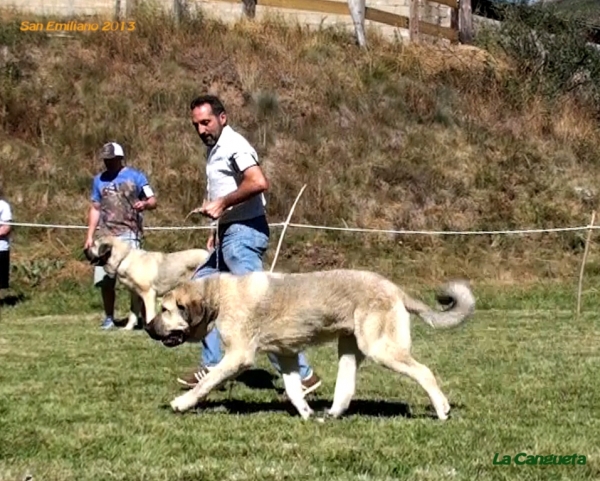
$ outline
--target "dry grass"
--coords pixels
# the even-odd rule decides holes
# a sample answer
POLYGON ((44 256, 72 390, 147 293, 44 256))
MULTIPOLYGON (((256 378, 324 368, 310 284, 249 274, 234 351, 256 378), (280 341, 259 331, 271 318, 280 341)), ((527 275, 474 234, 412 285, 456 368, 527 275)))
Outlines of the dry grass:
MULTIPOLYGON (((294 221, 321 225, 420 230, 474 230, 585 225, 597 203, 600 174, 597 112, 573 93, 551 100, 525 90, 511 58, 472 47, 390 44, 373 37, 371 52, 363 53, 353 43, 352 34, 326 30, 311 32, 273 22, 226 25, 200 18, 189 18, 176 28, 170 18, 140 12, 136 32, 78 33, 71 38, 50 38, 42 33, 18 32, 19 17, 5 16, 0 27, 0 142, 0 174, 18 221, 84 225, 92 176, 102 167, 93 156, 101 144, 112 138, 124 144, 131 163, 147 172, 159 196, 159 209, 147 215, 147 225, 180 225, 186 213, 199 204, 204 192, 203 148, 189 124, 188 103, 194 95, 207 91, 221 95, 230 110, 231 122, 255 144, 270 178, 269 213, 271 221, 283 220, 302 184, 309 184, 294 214, 294 221)), ((455 274, 495 281, 573 277, 581 257, 583 233, 504 237, 447 237, 346 234, 289 229, 279 267, 289 269, 342 266, 374 267, 388 274, 401 270, 425 279, 455 274)), ((83 231, 17 229, 15 233, 14 262, 28 265, 48 258, 65 260, 61 267, 47 267, 43 280, 80 276, 83 231)), ((149 233, 149 248, 174 249, 205 243, 202 233, 149 233)))
POLYGON ((596 23, 600 22, 600 7, 595 0, 555 0, 555 4, 559 11, 569 14, 573 14, 574 10, 578 15, 588 21, 596 23))

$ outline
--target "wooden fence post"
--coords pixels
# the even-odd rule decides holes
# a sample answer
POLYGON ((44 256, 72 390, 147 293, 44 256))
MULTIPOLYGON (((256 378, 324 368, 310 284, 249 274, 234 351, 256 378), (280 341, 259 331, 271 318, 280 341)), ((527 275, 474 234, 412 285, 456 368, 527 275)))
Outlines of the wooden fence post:
POLYGON ((188 7, 187 0, 174 0, 173 5, 174 16, 176 24, 179 24, 186 16, 188 7))
POLYGON ((459 28, 459 42, 465 44, 471 44, 473 35, 472 22, 472 15, 471 0, 459 0, 458 24, 459 28))
POLYGON ((459 33, 459 11, 458 7, 456 8, 451 8, 450 13, 450 28, 455 31, 459 33))
POLYGON ((255 18, 256 10, 257 0, 242 0, 243 12, 246 17, 250 19, 251 19, 255 18))
POLYGON ((410 0, 409 9, 409 38, 411 42, 418 41, 419 31, 419 6, 420 0, 410 0))
MULTIPOLYGON (((337 15, 350 15, 356 27, 357 37, 362 30, 361 23, 366 20, 409 31, 410 20, 409 16, 399 15, 386 11, 364 5, 364 0, 251 0, 241 0, 246 15, 251 18, 254 14, 254 9, 259 1, 262 8, 268 8, 289 9, 337 15), (354 9, 351 5, 357 5, 356 12, 360 14, 360 18, 351 14, 354 9)), ((420 18, 419 9, 421 2, 417 0, 405 0, 407 6, 412 6, 411 10, 413 18, 412 27, 413 40, 417 35, 424 35, 447 39, 453 42, 459 42, 458 29, 439 25, 424 18, 420 18)), ((186 4, 195 2, 192 0, 164 0, 172 3, 176 15, 185 15, 187 8, 186 4)), ((458 7, 458 0, 437 0, 436 3, 450 7, 455 11, 458 7)), ((240 4, 240 0, 216 0, 222 2, 240 4)), ((142 0, 136 0, 136 4, 141 8, 142 0)))
POLYGON ((126 10, 125 8, 126 14, 126 18, 128 19, 132 18, 135 14, 137 7, 137 0, 126 0, 126 10))
POLYGON ((593 210, 592 214, 589 226, 590 226, 587 236, 584 251, 583 257, 581 265, 579 279, 577 296, 576 315, 576 319, 579 319, 581 308, 581 301, 583 280, 584 274, 585 264, 587 260, 589 249, 591 237, 595 221, 596 212, 593 210))

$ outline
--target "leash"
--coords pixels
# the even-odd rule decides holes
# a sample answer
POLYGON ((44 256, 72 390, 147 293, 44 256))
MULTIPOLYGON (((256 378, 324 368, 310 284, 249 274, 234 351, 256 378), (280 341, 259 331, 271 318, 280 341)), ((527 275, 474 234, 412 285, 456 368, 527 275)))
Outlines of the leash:
MULTIPOLYGON (((219 270, 219 254, 217 250, 217 245, 219 230, 219 220, 217 217, 215 225, 215 229, 211 235, 213 236, 213 251, 216 251, 216 269, 219 270)), ((199 213, 203 216, 209 217, 202 213, 202 207, 197 207, 189 212, 184 219, 184 223, 191 215, 199 213)), ((201 340, 204 349, 209 349, 204 338, 201 340)), ((231 382, 229 393, 229 399, 231 396, 231 382)))
MULTIPOLYGON (((213 238, 213 250, 216 251, 217 249, 217 242, 219 238, 219 226, 220 218, 216 218, 215 229, 212 234, 213 238)), ((184 219, 184 224, 190 216, 194 214, 198 214, 199 213, 204 216, 207 217, 206 215, 202 213, 202 207, 197 207, 189 212, 184 219)), ((219 256, 217 251, 216 265, 217 271, 219 268, 219 256)))
POLYGON ((274 272, 275 265, 277 261, 278 257, 285 233, 289 224, 294 211, 299 200, 304 191, 308 184, 304 184, 296 198, 293 204, 286 220, 283 226, 282 232, 281 232, 275 255, 270 268, 270 273, 274 272))

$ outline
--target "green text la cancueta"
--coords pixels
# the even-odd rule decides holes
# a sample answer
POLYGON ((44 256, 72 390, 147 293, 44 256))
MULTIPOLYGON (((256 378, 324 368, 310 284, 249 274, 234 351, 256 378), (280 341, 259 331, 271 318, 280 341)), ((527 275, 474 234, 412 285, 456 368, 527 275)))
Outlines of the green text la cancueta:
POLYGON ((587 461, 586 456, 577 454, 563 455, 533 455, 523 452, 521 452, 513 456, 496 453, 493 460, 493 465, 531 465, 535 466, 552 465, 586 465, 587 461))

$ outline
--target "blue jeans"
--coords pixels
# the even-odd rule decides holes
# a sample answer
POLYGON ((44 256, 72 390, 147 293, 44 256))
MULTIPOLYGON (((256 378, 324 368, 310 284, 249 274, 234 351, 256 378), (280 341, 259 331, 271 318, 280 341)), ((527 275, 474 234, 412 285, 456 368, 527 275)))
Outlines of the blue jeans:
MULTIPOLYGON (((218 226, 219 244, 211 254, 208 260, 196 270, 191 278, 195 279, 220 272, 229 272, 235 275, 241 275, 251 272, 263 270, 263 257, 268 247, 270 233, 266 217, 262 216, 247 220, 218 226)), ((222 357, 219 332, 215 326, 206 336, 201 361, 205 366, 213 366, 219 363, 222 357)), ((299 353, 298 358, 301 376, 303 380, 311 375, 312 371, 303 353, 299 353)), ((275 355, 268 353, 268 357, 275 369, 281 373, 280 365, 275 355)))

